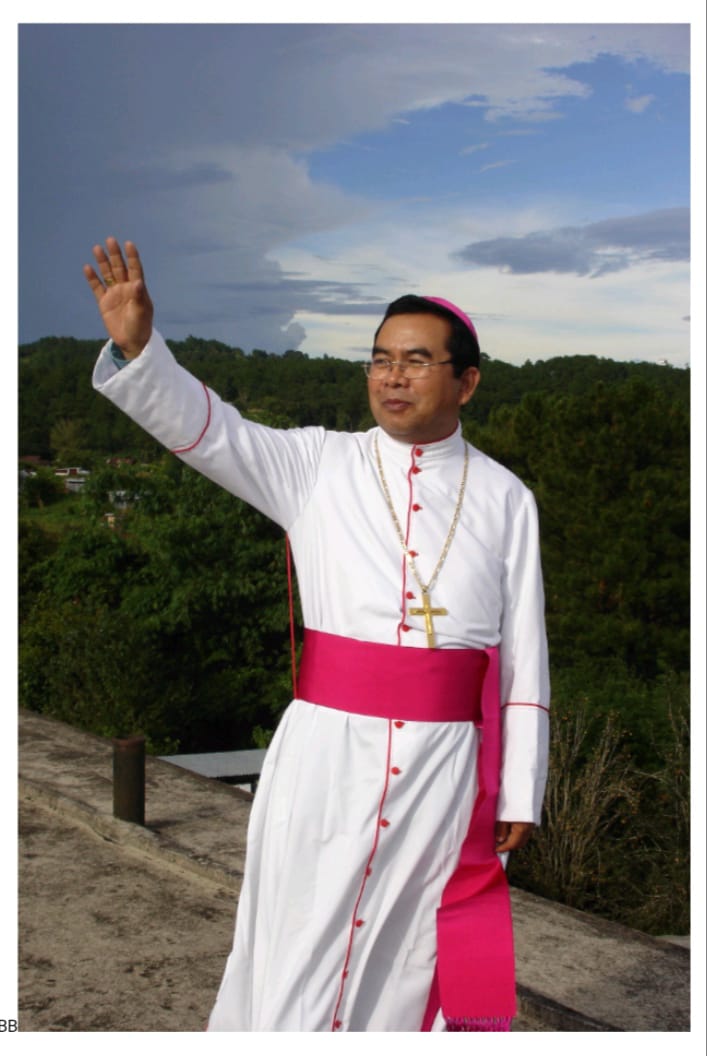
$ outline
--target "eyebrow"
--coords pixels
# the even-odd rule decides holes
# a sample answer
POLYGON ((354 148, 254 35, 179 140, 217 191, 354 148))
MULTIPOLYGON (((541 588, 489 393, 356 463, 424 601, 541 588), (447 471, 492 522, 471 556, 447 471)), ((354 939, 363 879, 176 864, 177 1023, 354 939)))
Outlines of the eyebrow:
MULTIPOLYGON (((434 355, 425 347, 420 347, 406 350, 402 353, 403 357, 409 357, 414 355, 426 357, 427 359, 432 360, 434 355)), ((372 349, 371 355, 383 355, 390 358, 391 354, 389 350, 376 345, 372 349)))

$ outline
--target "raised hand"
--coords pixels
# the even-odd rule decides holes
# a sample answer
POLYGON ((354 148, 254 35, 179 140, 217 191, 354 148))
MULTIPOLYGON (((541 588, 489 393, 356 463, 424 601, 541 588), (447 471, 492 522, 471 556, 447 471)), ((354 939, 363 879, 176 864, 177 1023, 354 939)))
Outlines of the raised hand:
POLYGON ((136 246, 130 241, 125 241, 125 259, 116 238, 110 237, 106 239, 106 251, 99 245, 93 246, 93 253, 100 275, 89 265, 84 265, 83 272, 95 296, 107 332, 129 360, 137 357, 148 342, 152 332, 153 318, 153 306, 145 284, 141 261, 136 246))

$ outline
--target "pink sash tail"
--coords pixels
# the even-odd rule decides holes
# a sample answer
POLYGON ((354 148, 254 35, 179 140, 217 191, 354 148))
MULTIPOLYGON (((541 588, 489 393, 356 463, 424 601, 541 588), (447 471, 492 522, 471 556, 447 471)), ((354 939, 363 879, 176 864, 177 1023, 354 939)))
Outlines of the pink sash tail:
POLYGON ((495 849, 495 829, 501 758, 500 686, 498 649, 420 649, 366 642, 306 630, 299 679, 299 696, 304 700, 345 711, 395 720, 440 722, 475 721, 480 731, 477 765, 478 791, 456 869, 446 884, 437 913, 437 964, 421 1031, 429 1031, 440 1008, 450 1031, 508 1031, 516 1011, 514 959, 511 909, 507 879, 495 849))

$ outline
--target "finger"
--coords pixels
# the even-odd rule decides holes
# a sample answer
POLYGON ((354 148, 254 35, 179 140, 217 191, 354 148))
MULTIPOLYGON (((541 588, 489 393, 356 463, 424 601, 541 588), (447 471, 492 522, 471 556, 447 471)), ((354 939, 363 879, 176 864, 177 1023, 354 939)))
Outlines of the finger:
POLYGON ((139 254, 136 246, 131 241, 125 241, 125 252, 127 263, 127 270, 129 281, 140 280, 144 281, 144 274, 139 254))
POLYGON ((102 246, 96 244, 93 248, 93 254, 99 268, 102 279, 106 286, 113 285, 116 280, 113 273, 111 264, 102 246))
POLYGON ((84 275, 98 303, 101 299, 105 291, 105 288, 95 271, 90 265, 83 265, 83 271, 84 275))
POLYGON ((99 267, 109 266, 109 264, 104 250, 102 246, 98 244, 93 246, 92 251, 94 257, 99 267))
POLYGON ((127 280, 127 270, 118 241, 113 237, 106 238, 106 244, 112 277, 117 282, 123 282, 127 280))
POLYGON ((511 830, 511 824, 507 822, 497 822, 495 828, 495 837, 497 845, 507 839, 511 830))
POLYGON ((516 836, 511 835, 506 840, 501 843, 497 844, 495 849, 497 853, 502 853, 519 849, 523 846, 523 842, 516 836))

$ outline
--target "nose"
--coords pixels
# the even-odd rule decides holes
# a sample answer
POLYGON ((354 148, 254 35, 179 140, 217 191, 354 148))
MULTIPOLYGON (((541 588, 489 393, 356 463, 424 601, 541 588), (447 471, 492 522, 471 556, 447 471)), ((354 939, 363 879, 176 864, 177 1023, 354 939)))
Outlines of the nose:
POLYGON ((408 379, 404 372, 404 364, 397 360, 392 362, 391 366, 386 376, 385 380, 386 384, 400 385, 408 382, 408 379))

